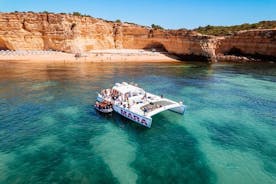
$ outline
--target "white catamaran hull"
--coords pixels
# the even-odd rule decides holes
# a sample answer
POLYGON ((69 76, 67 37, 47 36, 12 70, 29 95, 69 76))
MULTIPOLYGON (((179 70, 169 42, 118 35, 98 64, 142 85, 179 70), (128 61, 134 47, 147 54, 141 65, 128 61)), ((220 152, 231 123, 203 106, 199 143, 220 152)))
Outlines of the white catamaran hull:
POLYGON ((147 127, 150 128, 152 123, 152 118, 147 117, 139 115, 124 108, 119 107, 121 106, 113 105, 113 107, 114 111, 118 113, 126 118, 127 118, 139 124, 147 127))
POLYGON ((180 114, 184 114, 186 109, 186 106, 185 105, 181 105, 181 106, 170 109, 169 110, 180 114))
POLYGON ((172 111, 180 114, 184 114, 186 107, 182 102, 177 102, 163 97, 163 95, 159 96, 146 92, 141 88, 137 87, 137 85, 128 84, 128 83, 123 82, 121 83, 117 83, 110 89, 101 90, 103 91, 97 95, 97 102, 101 102, 105 101, 111 104, 114 111, 128 119, 146 127, 150 128, 152 123, 152 117, 157 114, 167 110, 171 110, 172 111))

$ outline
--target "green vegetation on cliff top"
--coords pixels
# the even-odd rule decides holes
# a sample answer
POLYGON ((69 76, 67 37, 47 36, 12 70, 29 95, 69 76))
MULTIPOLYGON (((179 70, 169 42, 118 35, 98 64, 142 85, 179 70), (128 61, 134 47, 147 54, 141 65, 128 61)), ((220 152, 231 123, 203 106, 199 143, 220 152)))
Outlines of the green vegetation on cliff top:
POLYGON ((150 26, 154 29, 159 29, 163 30, 164 28, 159 25, 153 24, 150 26))
MULTIPOLYGON (((208 25, 204 27, 201 26, 192 30, 199 33, 207 35, 222 36, 232 35, 234 33, 238 31, 246 30, 259 29, 276 29, 276 20, 272 20, 274 21, 261 21, 257 23, 250 24, 246 23, 240 25, 226 26, 214 26, 208 25)), ((82 17, 89 17, 93 18, 90 15, 82 14, 79 12, 75 12, 71 13, 61 13, 59 14, 66 15, 66 14, 70 15, 82 17)), ((161 30, 165 29, 159 25, 153 24, 152 23, 151 28, 157 30, 157 29, 161 30)), ((99 18, 97 18, 108 22, 122 23, 121 19, 117 19, 116 21, 110 21, 99 18)), ((44 11, 38 13, 43 13, 50 14, 50 13, 54 14, 53 12, 44 11)), ((128 22, 123 22, 126 23, 131 24, 139 26, 139 25, 134 23, 128 22)), ((28 11, 27 13, 35 13, 37 12, 28 11)), ((18 11, 14 11, 14 13, 19 13, 18 11)), ((22 13, 26 13, 26 12, 23 11, 22 13)), ((186 29, 182 28, 184 29, 182 30, 188 30, 186 29)), ((183 29, 178 29, 181 30, 183 29)))
POLYGON ((218 36, 224 36, 233 34, 235 32, 243 30, 258 29, 269 29, 276 28, 276 21, 262 21, 257 23, 251 24, 245 24, 230 26, 210 26, 210 25, 203 27, 199 27, 193 30, 202 34, 218 36))

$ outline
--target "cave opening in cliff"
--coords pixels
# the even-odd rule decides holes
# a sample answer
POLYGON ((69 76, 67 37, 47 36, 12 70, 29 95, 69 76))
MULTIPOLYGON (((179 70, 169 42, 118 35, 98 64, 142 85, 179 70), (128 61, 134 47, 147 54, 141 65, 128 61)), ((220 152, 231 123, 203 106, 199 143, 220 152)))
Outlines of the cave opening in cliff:
POLYGON ((167 50, 162 43, 156 42, 152 42, 154 43, 151 43, 145 46, 143 49, 152 51, 163 52, 169 52, 167 50))
POLYGON ((76 23, 74 23, 72 24, 70 29, 72 30, 76 27, 76 23))
POLYGON ((257 52, 251 53, 246 53, 241 50, 241 49, 234 47, 233 47, 226 52, 224 52, 224 55, 228 55, 241 56, 245 57, 251 60, 255 60, 268 61, 276 61, 276 57, 272 55, 265 55, 257 52))
POLYGON ((0 50, 9 50, 9 49, 6 45, 4 40, 0 38, 0 50))
POLYGON ((224 53, 226 55, 230 55, 241 56, 245 54, 241 51, 241 49, 234 47, 233 46, 230 50, 224 53))

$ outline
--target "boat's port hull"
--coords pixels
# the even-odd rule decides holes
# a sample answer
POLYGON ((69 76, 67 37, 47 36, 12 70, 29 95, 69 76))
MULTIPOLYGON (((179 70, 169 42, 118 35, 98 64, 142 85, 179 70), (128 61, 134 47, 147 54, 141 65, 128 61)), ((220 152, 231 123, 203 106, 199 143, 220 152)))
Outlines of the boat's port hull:
POLYGON ((139 115, 128 110, 129 109, 121 108, 120 106, 114 105, 113 106, 114 111, 123 116, 137 123, 146 127, 150 128, 152 123, 152 118, 150 118, 143 116, 139 115))

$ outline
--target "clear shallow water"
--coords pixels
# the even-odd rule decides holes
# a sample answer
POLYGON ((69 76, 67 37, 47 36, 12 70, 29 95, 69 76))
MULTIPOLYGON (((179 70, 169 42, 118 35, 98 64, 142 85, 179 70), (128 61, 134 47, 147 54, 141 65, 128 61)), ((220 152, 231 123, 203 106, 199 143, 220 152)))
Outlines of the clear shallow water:
POLYGON ((125 64, 111 63, 53 65, 12 63, 14 64, 0 64, 0 183, 202 183, 243 183, 247 184, 276 183, 276 69, 275 64, 215 64, 211 65, 199 63, 177 63, 125 64), (147 90, 157 94, 164 94, 168 97, 177 100, 184 100, 188 107, 187 113, 183 116, 168 111, 157 115, 153 118, 152 128, 148 129, 135 124, 115 114, 108 116, 103 116, 97 113, 91 106, 95 100, 97 91, 110 86, 119 81, 134 81, 147 90))

